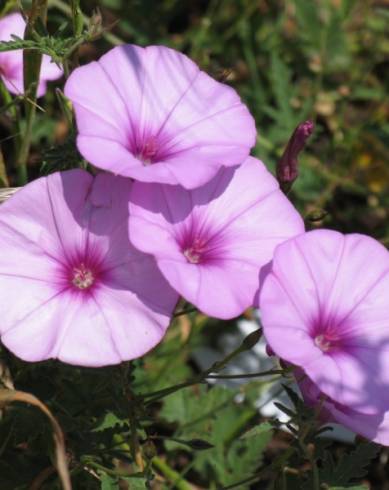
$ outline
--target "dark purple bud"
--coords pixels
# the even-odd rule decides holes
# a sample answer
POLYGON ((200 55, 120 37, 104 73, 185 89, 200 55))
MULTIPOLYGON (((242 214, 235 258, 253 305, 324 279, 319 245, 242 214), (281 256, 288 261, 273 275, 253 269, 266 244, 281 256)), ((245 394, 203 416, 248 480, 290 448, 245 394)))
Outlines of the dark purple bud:
POLYGON ((298 158, 299 154, 305 146, 306 142, 312 133, 314 128, 314 124, 311 120, 307 120, 296 127, 277 166, 276 172, 277 178, 281 188, 285 193, 289 191, 298 175, 298 158))

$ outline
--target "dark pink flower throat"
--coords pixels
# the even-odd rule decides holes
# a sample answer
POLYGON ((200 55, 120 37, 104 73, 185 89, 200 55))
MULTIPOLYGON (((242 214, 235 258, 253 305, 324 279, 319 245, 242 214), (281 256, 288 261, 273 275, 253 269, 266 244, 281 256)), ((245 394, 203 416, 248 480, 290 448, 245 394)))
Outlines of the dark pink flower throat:
POLYGON ((189 263, 196 264, 203 264, 212 262, 222 258, 222 249, 224 242, 222 235, 216 234, 208 226, 201 226, 201 219, 199 223, 195 218, 190 224, 188 223, 181 229, 177 237, 177 241, 183 254, 189 263))
POLYGON ((311 335, 316 346, 325 353, 330 353, 345 348, 345 343, 349 338, 347 325, 344 324, 335 319, 331 319, 326 322, 320 321, 316 324, 312 330, 311 335))
POLYGON ((62 276, 65 283, 65 287, 77 292, 90 293, 93 289, 99 285, 106 275, 106 271, 104 271, 103 260, 99 253, 96 250, 88 252, 78 253, 73 256, 68 258, 67 262, 62 271, 62 276))
POLYGON ((168 139, 159 133, 155 135, 151 134, 145 134, 141 136, 134 137, 130 137, 128 148, 131 153, 137 158, 142 161, 144 165, 149 165, 164 160, 169 157, 170 152, 166 146, 168 139))
POLYGON ((205 258, 207 250, 207 245, 205 241, 200 238, 195 238, 192 243, 187 245, 187 247, 183 249, 183 253, 186 258, 190 263, 197 264, 201 262, 205 258))

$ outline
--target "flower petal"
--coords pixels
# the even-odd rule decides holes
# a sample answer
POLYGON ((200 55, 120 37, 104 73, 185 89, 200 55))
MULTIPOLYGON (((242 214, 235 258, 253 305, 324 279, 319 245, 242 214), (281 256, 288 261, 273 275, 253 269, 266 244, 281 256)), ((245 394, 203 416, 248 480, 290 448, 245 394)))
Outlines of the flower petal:
POLYGON ((389 339, 389 309, 387 301, 387 293, 389 285, 389 253, 383 246, 369 237, 361 235, 345 235, 329 230, 316 230, 289 240, 276 248, 271 272, 266 278, 259 294, 259 304, 266 338, 274 352, 284 360, 301 367, 321 391, 337 402, 359 412, 368 414, 379 413, 389 405, 388 345, 389 339), (323 350, 317 342, 318 336, 326 338, 330 346, 323 350))
POLYGON ((79 133, 78 142, 79 149, 83 156, 95 165, 118 174, 146 182, 156 182, 182 185, 188 188, 195 188, 210 180, 218 171, 221 166, 239 165, 247 156, 251 147, 255 144, 256 134, 254 120, 233 89, 217 82, 200 70, 193 61, 177 51, 161 46, 150 46, 146 48, 130 45, 113 48, 98 61, 76 69, 69 78, 65 87, 65 93, 72 101, 75 109, 79 133))
POLYGON ((279 189, 276 181, 266 170, 262 163, 249 157, 238 169, 221 169, 217 176, 201 188, 189 191, 177 186, 147 185, 138 182, 134 184, 131 194, 129 235, 131 241, 138 249, 155 256, 159 267, 173 288, 204 312, 215 317, 228 318, 237 316, 253 303, 258 284, 261 269, 271 260, 274 248, 281 242, 303 231, 304 225, 298 214, 279 189), (192 264, 187 255, 196 243, 202 243, 205 252, 204 260, 200 257, 192 264))
POLYGON ((21 189, 0 208, 0 242, 4 251, 0 258, 0 296, 5 299, 0 303, 0 332, 4 344, 23 359, 33 361, 56 358, 68 363, 89 366, 113 364, 144 354, 163 338, 178 299, 177 294, 164 279, 153 258, 138 251, 128 241, 128 203, 131 180, 102 173, 94 178, 83 170, 70 170, 39 179, 21 189))

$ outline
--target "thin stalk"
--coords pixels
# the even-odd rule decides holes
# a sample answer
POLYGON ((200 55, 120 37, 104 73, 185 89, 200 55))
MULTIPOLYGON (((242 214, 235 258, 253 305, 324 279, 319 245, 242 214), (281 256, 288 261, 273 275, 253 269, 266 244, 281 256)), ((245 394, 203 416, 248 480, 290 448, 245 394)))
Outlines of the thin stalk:
POLYGON ((152 459, 152 466, 157 470, 170 482, 179 490, 193 490, 193 486, 183 478, 184 477, 170 467, 166 462, 157 456, 152 459))
POLYGON ((145 404, 150 404, 160 399, 181 389, 203 382, 208 376, 211 372, 218 371, 224 368, 227 363, 234 357, 242 351, 241 345, 240 347, 224 358, 222 361, 214 363, 210 368, 189 380, 179 384, 154 392, 142 395, 144 397, 149 398, 145 404))
POLYGON ((313 490, 320 490, 320 481, 318 468, 316 462, 314 458, 312 458, 311 463, 312 467, 313 483, 313 490))
POLYGON ((193 307, 194 308, 183 309, 185 310, 180 310, 175 313, 174 313, 173 317, 176 318, 176 317, 192 313, 197 311, 197 308, 193 307))
POLYGON ((83 27, 83 16, 80 7, 80 0, 71 0, 71 14, 72 18, 73 32, 75 36, 79 36, 81 34, 83 27))
POLYGON ((217 375, 211 374, 206 376, 207 379, 237 379, 252 378, 268 376, 277 375, 282 375, 287 373, 287 371, 280 369, 279 370, 273 369, 275 370, 270 370, 261 372, 253 373, 242 374, 226 375, 217 375))
POLYGON ((132 456, 140 471, 143 472, 145 468, 142 452, 137 431, 138 427, 138 419, 136 411, 136 405, 137 401, 129 385, 128 380, 128 376, 131 372, 132 368, 131 362, 126 362, 122 368, 122 372, 123 386, 129 405, 130 438, 130 447, 132 456))
POLYGON ((127 477, 125 478, 131 477, 135 477, 135 475, 129 475, 128 472, 120 470, 114 470, 100 464, 92 460, 88 460, 87 458, 83 458, 82 464, 85 469, 85 467, 89 468, 93 468, 102 472, 110 475, 114 477, 127 477))
POLYGON ((21 144, 16 163, 17 169, 17 182, 20 187, 27 183, 28 179, 27 166, 27 162, 31 144, 32 132, 33 124, 35 117, 36 107, 28 103, 26 104, 29 108, 29 110, 26 106, 26 128, 24 132, 21 144))
MULTIPOLYGON (((49 8, 56 8, 70 17, 72 16, 72 8, 63 1, 61 0, 49 0, 49 5, 48 3, 49 8)), ((113 45, 119 45, 125 43, 122 39, 115 35, 105 30, 102 34, 103 38, 113 45)), ((80 13, 80 18, 82 19, 83 25, 87 26, 89 24, 90 18, 84 14, 80 13)))
POLYGON ((208 378, 210 374, 215 372, 217 373, 221 371, 225 368, 229 361, 241 353, 252 348, 258 341, 261 335, 261 331, 260 329, 250 334, 242 341, 241 345, 220 361, 216 362, 207 369, 191 379, 182 383, 168 387, 164 389, 141 395, 144 398, 149 398, 145 403, 147 405, 152 403, 181 389, 204 382, 208 378))
MULTIPOLYGON (((17 168, 17 179, 19 185, 23 185, 28 181, 27 166, 27 162, 31 144, 33 126, 35 118, 37 105, 36 106, 37 92, 40 75, 42 57, 42 53, 25 49, 23 53, 24 81, 24 90, 26 94, 29 90, 30 97, 25 99, 26 123, 26 127, 21 142, 20 148, 16 162, 17 168)), ((33 0, 31 10, 29 15, 25 32, 25 39, 30 39, 33 33, 35 23, 38 18, 45 24, 47 16, 47 0, 33 0)))
MULTIPOLYGON (((18 154, 21 143, 20 138, 20 128, 18 115, 18 111, 14 100, 1 79, 0 80, 0 94, 2 99, 4 100, 5 104, 1 109, 5 111, 9 110, 11 117, 13 129, 13 141, 15 159, 18 154)), ((5 172, 6 179, 4 183, 9 186, 8 178, 5 172)), ((4 166, 4 172, 5 170, 5 164, 4 166)))

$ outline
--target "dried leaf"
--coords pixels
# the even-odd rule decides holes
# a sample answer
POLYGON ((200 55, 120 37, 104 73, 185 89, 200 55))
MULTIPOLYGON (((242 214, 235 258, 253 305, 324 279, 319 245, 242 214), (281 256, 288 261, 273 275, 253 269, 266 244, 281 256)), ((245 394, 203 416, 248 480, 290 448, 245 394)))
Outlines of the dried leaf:
POLYGON ((10 403, 19 402, 30 404, 40 409, 49 419, 53 429, 53 435, 56 451, 56 467, 64 490, 72 490, 71 482, 67 464, 64 436, 61 428, 59 424, 48 408, 37 398, 33 395, 25 392, 5 389, 0 389, 0 408, 10 403))

